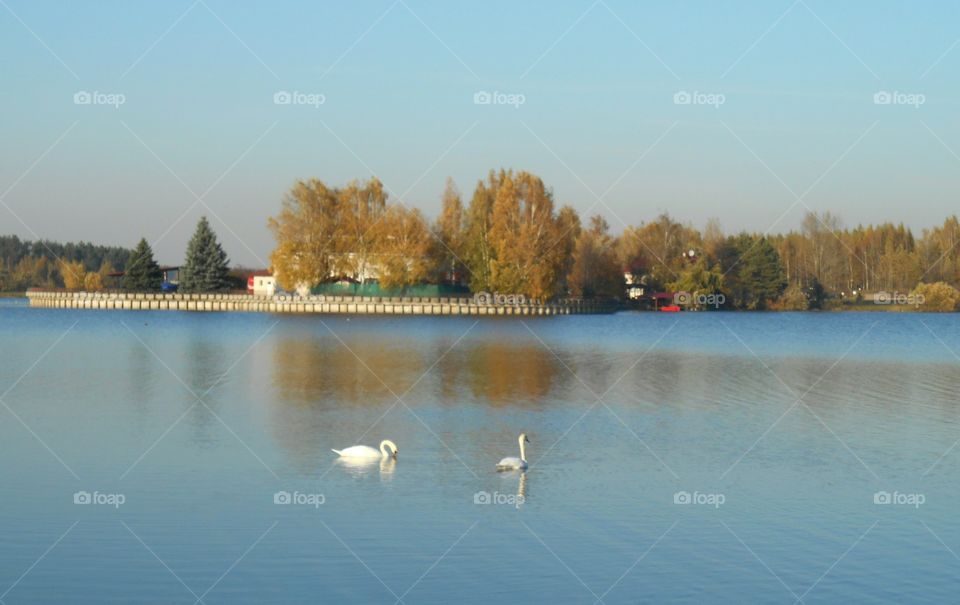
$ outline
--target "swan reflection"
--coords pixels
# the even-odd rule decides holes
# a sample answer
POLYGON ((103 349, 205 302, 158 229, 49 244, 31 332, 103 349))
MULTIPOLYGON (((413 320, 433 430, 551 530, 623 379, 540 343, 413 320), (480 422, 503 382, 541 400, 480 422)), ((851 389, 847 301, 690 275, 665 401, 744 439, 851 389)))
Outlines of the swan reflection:
POLYGON ((392 479, 397 465, 397 459, 393 457, 386 457, 379 459, 371 459, 340 457, 333 463, 341 467, 354 477, 366 477, 378 469, 382 479, 392 479))

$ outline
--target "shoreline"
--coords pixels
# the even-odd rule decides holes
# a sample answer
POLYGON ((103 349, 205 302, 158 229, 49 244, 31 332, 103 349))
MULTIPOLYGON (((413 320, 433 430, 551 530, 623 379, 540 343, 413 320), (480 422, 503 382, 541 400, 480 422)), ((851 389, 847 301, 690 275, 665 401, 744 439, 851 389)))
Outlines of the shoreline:
MULTIPOLYGON (((526 302, 522 304, 478 304, 473 297, 380 297, 315 295, 307 296, 266 296, 213 293, 204 294, 93 292, 32 289, 26 292, 2 292, 0 298, 11 299, 25 298, 31 308, 49 308, 103 310, 159 310, 205 312, 254 312, 308 314, 459 316, 499 316, 503 315, 538 316, 608 314, 624 311, 658 313, 654 310, 608 302, 573 299, 565 299, 544 303, 526 302)), ((795 310, 791 311, 770 309, 750 312, 771 313, 841 313, 845 312, 884 313, 914 313, 923 311, 910 305, 839 304, 825 309, 795 310)), ((745 311, 731 310, 712 311, 683 311, 683 313, 736 313, 745 311)))

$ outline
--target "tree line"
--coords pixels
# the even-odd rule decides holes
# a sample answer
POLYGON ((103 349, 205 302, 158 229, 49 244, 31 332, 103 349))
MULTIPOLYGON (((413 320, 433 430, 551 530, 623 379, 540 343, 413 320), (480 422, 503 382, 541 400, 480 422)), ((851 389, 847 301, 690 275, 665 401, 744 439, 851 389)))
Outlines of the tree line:
POLYGON ((119 246, 103 246, 85 242, 73 243, 60 243, 47 240, 31 241, 21 240, 17 235, 0 236, 0 291, 21 291, 31 287, 67 287, 67 283, 73 284, 71 270, 67 268, 67 264, 75 271, 81 266, 83 275, 96 274, 98 278, 90 278, 92 287, 103 287, 95 282, 109 273, 123 269, 131 251, 119 246))
MULTIPOLYGON (((63 244, 45 241, 34 242, 22 241, 16 236, 0 236, 0 291, 22 291, 32 287, 55 288, 92 291, 102 290, 112 283, 131 291, 161 291, 163 284, 163 273, 148 242, 143 237, 132 251, 121 247, 98 246, 82 242, 63 244), (118 274, 122 274, 118 281, 110 279, 118 274)), ((187 247, 185 263, 180 269, 178 290, 185 292, 210 292, 236 287, 245 287, 245 277, 231 274, 228 258, 206 218, 202 216, 187 247)))
POLYGON ((642 288, 645 293, 682 291, 704 295, 722 294, 722 307, 744 309, 803 309, 820 307, 831 298, 855 299, 865 291, 888 290, 910 292, 921 284, 939 282, 953 289, 960 281, 960 224, 955 216, 917 238, 907 226, 886 224, 846 228, 836 214, 807 212, 800 229, 778 234, 725 233, 716 219, 709 220, 702 231, 664 214, 614 236, 603 216, 592 216, 584 223, 571 205, 558 206, 550 189, 536 176, 525 171, 499 170, 478 181, 467 203, 449 178, 438 217, 431 224, 418 209, 391 202, 380 180, 354 181, 338 188, 316 179, 297 182, 284 198, 280 213, 268 221, 277 243, 270 259, 281 287, 288 289, 342 279, 360 283, 373 279, 389 290, 424 283, 464 280, 472 290, 520 294, 539 301, 556 297, 624 298, 628 287, 642 288))

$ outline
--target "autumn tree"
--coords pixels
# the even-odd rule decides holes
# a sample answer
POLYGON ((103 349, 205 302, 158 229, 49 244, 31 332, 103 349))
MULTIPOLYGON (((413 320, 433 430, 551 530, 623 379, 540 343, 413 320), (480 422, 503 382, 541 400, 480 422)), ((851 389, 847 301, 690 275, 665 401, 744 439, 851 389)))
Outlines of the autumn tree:
POLYGON ((956 311, 960 302, 960 291, 946 283, 942 282, 934 283, 920 283, 911 293, 918 302, 918 307, 924 311, 941 312, 949 312, 956 311))
POLYGON ((433 272, 434 264, 430 254, 433 244, 433 239, 426 222, 418 209, 408 209, 403 206, 393 205, 388 208, 376 227, 376 246, 374 254, 380 287, 389 290, 409 286, 424 282, 433 272))
MULTIPOLYGON (((580 218, 576 210, 569 205, 565 205, 560 210, 557 217, 558 228, 560 235, 556 244, 556 253, 561 260, 560 274, 562 281, 560 290, 565 293, 571 290, 569 281, 573 271, 575 247, 582 230, 580 218)), ((616 239, 612 243, 614 249, 613 252, 616 259, 616 239)), ((619 267, 619 259, 617 261, 619 267)))
POLYGON ((596 297, 621 298, 624 293, 624 282, 623 273, 616 255, 614 240, 609 233, 609 226, 602 216, 596 215, 591 218, 589 229, 582 230, 577 239, 572 257, 572 265, 568 282, 571 292, 574 296, 588 298, 596 297))
POLYGON ((667 284, 667 288, 671 291, 690 295, 689 299, 684 301, 677 301, 696 309, 717 310, 725 301, 722 297, 724 286, 724 277, 718 265, 710 266, 706 257, 702 256, 690 263, 679 272, 676 280, 667 284), (702 301, 713 300, 712 305, 702 301))
POLYGON ((450 280, 455 276, 462 275, 467 269, 465 262, 465 237, 464 228, 465 214, 460 194, 453 180, 448 178, 442 198, 441 211, 433 227, 433 232, 435 240, 432 250, 434 262, 442 277, 448 275, 450 280))
POLYGON ((561 270, 564 265, 560 249, 556 244, 563 234, 554 209, 552 194, 538 177, 526 172, 501 174, 493 205, 489 236, 493 254, 490 263, 490 284, 493 291, 522 294, 536 300, 544 300, 559 293, 562 282, 561 270))
POLYGON ((839 275, 843 267, 842 242, 840 237, 841 225, 839 217, 829 212, 818 213, 814 212, 807 212, 802 222, 802 231, 809 245, 809 253, 807 257, 807 271, 810 277, 815 279, 832 287, 836 287, 839 275))
POLYGON ((86 272, 84 279, 84 290, 88 292, 93 292, 101 290, 104 288, 104 283, 101 274, 98 272, 86 272))
POLYGON ((69 261, 60 259, 58 262, 58 269, 65 288, 69 290, 83 290, 85 285, 86 271, 82 263, 78 261, 69 261))
POLYGON ((684 253, 691 249, 698 250, 702 249, 702 240, 700 234, 693 228, 675 221, 667 214, 662 214, 655 220, 637 227, 626 228, 620 239, 619 252, 621 263, 631 275, 634 283, 643 283, 655 290, 665 289, 666 284, 676 280, 686 261, 684 253))
POLYGON ((771 304, 770 308, 780 311, 805 311, 811 308, 809 299, 804 289, 794 283, 786 288, 784 292, 781 296, 775 303, 771 304))
POLYGON ((363 283, 372 273, 372 262, 378 245, 376 227, 386 211, 387 195, 381 182, 376 177, 366 182, 353 181, 346 187, 338 192, 338 227, 334 250, 335 254, 334 269, 337 273, 358 282, 363 283))
POLYGON ((491 271, 495 257, 495 251, 490 235, 495 197, 505 172, 496 173, 491 170, 486 181, 478 181, 466 214, 464 230, 463 250, 470 277, 470 287, 474 292, 492 289, 491 271))
POLYGON ((284 198, 280 214, 269 219, 268 224, 276 239, 276 247, 269 257, 279 284, 285 290, 294 290, 301 283, 313 285, 328 280, 337 265, 336 258, 341 221, 341 197, 336 189, 328 188, 321 180, 314 179, 307 181, 298 181, 284 198))
POLYGON ((11 289, 22 290, 32 287, 56 287, 55 270, 44 256, 26 256, 21 258, 9 273, 11 289))

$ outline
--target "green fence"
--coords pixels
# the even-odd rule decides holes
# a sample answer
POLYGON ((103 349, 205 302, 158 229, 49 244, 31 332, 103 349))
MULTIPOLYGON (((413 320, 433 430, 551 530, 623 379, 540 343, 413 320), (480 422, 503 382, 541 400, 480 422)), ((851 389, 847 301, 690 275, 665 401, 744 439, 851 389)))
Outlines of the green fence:
POLYGON ((311 294, 317 295, 387 297, 441 297, 466 296, 470 294, 469 288, 462 286, 424 284, 392 289, 381 288, 378 283, 365 283, 361 284, 343 283, 328 283, 315 286, 311 289, 311 294))

